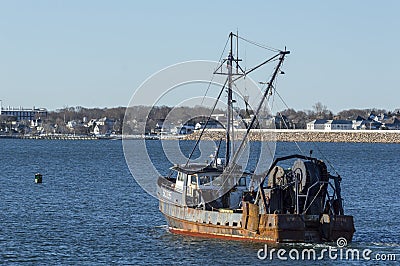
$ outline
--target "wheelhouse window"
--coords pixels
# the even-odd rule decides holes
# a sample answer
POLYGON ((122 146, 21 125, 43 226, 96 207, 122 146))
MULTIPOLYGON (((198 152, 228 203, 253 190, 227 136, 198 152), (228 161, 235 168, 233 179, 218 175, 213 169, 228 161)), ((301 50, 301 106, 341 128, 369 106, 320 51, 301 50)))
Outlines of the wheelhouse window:
POLYGON ((197 184, 197 179, 195 175, 191 175, 191 184, 197 184))
POLYGON ((178 181, 182 181, 183 183, 184 179, 184 174, 180 172, 179 171, 177 179, 178 181))
POLYGON ((244 176, 240 178, 238 182, 238 186, 246 186, 246 176, 245 178, 244 176))
POLYGON ((215 186, 221 186, 223 181, 222 178, 221 178, 218 176, 213 176, 212 179, 212 185, 215 186))
POLYGON ((200 185, 209 186, 211 185, 211 178, 212 177, 208 176, 204 175, 206 176, 200 176, 200 185))

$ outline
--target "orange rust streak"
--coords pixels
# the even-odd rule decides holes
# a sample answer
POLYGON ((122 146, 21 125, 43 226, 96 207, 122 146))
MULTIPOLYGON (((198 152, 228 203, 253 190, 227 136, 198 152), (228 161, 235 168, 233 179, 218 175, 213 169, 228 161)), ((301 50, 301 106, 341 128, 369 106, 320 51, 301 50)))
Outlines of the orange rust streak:
POLYGON ((205 233, 194 232, 185 230, 177 229, 169 227, 169 231, 176 234, 197 237, 207 238, 220 239, 231 240, 240 241, 259 242, 266 243, 264 242, 272 243, 276 243, 276 241, 269 240, 265 239, 253 238, 242 236, 235 237, 235 236, 217 234, 205 233))

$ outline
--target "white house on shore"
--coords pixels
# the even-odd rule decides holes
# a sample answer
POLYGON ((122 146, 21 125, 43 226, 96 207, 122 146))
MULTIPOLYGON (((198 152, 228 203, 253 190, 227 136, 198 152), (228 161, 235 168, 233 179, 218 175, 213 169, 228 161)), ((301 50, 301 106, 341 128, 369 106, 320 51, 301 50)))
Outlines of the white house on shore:
POLYGON ((326 124, 328 120, 324 119, 316 119, 318 120, 314 120, 308 123, 307 124, 307 130, 325 130, 325 122, 326 124))
POLYGON ((307 130, 352 130, 353 128, 353 123, 352 121, 344 120, 333 120, 317 119, 307 123, 307 130))

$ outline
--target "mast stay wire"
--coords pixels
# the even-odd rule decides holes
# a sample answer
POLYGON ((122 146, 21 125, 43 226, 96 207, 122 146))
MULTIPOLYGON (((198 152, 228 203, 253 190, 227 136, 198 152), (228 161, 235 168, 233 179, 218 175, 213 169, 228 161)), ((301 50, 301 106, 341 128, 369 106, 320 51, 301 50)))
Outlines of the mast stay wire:
MULTIPOLYGON (((237 34, 232 33, 234 34, 233 35, 242 40, 248 43, 263 49, 268 50, 274 52, 280 52, 280 50, 263 44, 258 43, 242 37, 237 34)), ((209 83, 204 96, 203 97, 200 105, 202 105, 204 102, 206 95, 207 95, 213 80, 215 74, 213 74, 211 79, 209 83)), ((227 46, 229 42, 230 38, 228 37, 226 41, 225 45, 219 59, 219 61, 220 63, 225 52, 227 46)), ((245 54, 247 57, 246 51, 245 49, 245 54)), ((273 60, 272 61, 272 62, 276 60, 279 60, 277 59, 273 60)), ((238 47, 235 48, 238 49, 238 47)))
MULTIPOLYGON (((290 109, 286 102, 284 100, 278 92, 276 88, 277 83, 277 79, 275 80, 275 84, 276 85, 272 86, 271 94, 272 96, 272 92, 276 92, 275 93, 279 98, 288 110, 289 109, 290 109)), ((283 118, 283 116, 281 112, 278 112, 278 113, 286 128, 287 129, 289 129, 289 126, 283 118)), ((305 155, 304 151, 302 150, 297 141, 295 141, 295 144, 298 149, 302 155, 305 155)), ((285 62, 284 61, 280 68, 279 71, 282 71, 282 65, 284 65, 285 62)), ((273 97, 273 103, 275 99, 275 96, 274 96, 273 97)), ((271 109, 271 111, 273 107, 272 105, 271 109)))
MULTIPOLYGON (((209 80, 208 86, 205 93, 203 97, 200 105, 203 105, 206 95, 207 95, 211 85, 215 75, 213 72, 213 74, 210 81, 209 80)), ((222 52, 218 61, 219 62, 221 62, 222 58, 224 54, 229 41, 229 37, 228 37, 222 52)))
MULTIPOLYGON (((235 36, 239 39, 256 46, 273 52, 280 52, 280 50, 252 41, 239 36, 238 34, 232 34, 235 36)), ((213 74, 210 81, 209 81, 205 94, 204 94, 200 105, 203 105, 205 98, 207 95, 209 91, 211 85, 214 78, 215 74, 213 74)), ((227 46, 229 42, 230 38, 228 37, 225 44, 222 52, 219 59, 220 63, 225 52, 227 46)), ((223 86, 221 91, 211 112, 211 115, 215 109, 217 103, 227 82, 227 80, 226 79, 224 86, 223 86)), ((194 151, 198 144, 199 143, 196 143, 188 159, 186 164, 188 164, 192 155, 193 155, 194 151)), ((234 81, 233 83, 238 92, 244 95, 239 89, 236 85, 234 81)), ((279 60, 278 58, 270 58, 272 59, 267 61, 272 62, 279 60)), ((245 99, 245 103, 247 107, 249 104, 245 99)), ((203 134, 204 130, 203 130, 200 135, 199 140, 203 134)), ((268 148, 271 154, 273 152, 271 151, 268 146, 268 148)), ((236 50, 238 50, 238 47, 236 43, 236 50)), ((246 86, 245 87, 245 91, 248 92, 246 86)), ((245 56, 247 56, 246 49, 245 51, 245 56)), ((243 77, 246 78, 246 74, 244 74, 243 77)), ((207 119, 206 126, 209 121, 207 119)), ((238 67, 241 69, 240 65, 238 67)))
POLYGON ((219 94, 216 100, 215 101, 214 105, 202 130, 189 156, 185 165, 186 166, 189 164, 190 160, 194 153, 194 152, 198 145, 200 141, 203 134, 204 134, 206 127, 207 129, 207 124, 208 124, 215 109, 223 92, 228 81, 228 77, 221 89, 219 94))
MULTIPOLYGON (((238 158, 239 154, 239 153, 242 149, 247 137, 257 118, 257 115, 261 109, 264 101, 268 99, 267 98, 269 92, 272 88, 272 84, 277 75, 279 70, 280 70, 280 66, 284 60, 285 55, 286 53, 279 52, 279 54, 264 62, 263 64, 269 62, 274 58, 279 55, 280 55, 279 62, 273 73, 270 81, 268 84, 267 88, 262 96, 261 102, 259 104, 253 117, 251 122, 246 131, 244 137, 241 142, 232 159, 233 164, 233 166, 238 158)), ((222 186, 217 190, 219 191, 222 189, 227 180, 228 179, 225 179, 222 184, 222 186)), ((231 174, 234 169, 230 169, 228 174, 231 174)))
MULTIPOLYGON (((325 155, 315 141, 311 141, 311 142, 316 148, 323 158, 329 165, 334 172, 338 175, 340 175, 339 174, 333 165, 325 155)), ((277 88, 273 87, 273 90, 288 110, 290 108, 276 89, 277 88)), ((284 123, 285 126, 288 130, 289 128, 289 127, 286 122, 283 118, 283 116, 280 111, 279 113, 280 117, 284 123)), ((300 152, 304 155, 305 155, 301 148, 300 147, 297 141, 295 141, 295 143, 300 152)))
MULTIPOLYGON (((271 47, 255 42, 234 34, 238 38, 246 42, 256 46, 260 48, 274 52, 278 52, 281 50, 271 47)), ((338 173, 334 167, 321 150, 319 146, 315 143, 317 142, 312 141, 312 142, 317 149, 324 158, 324 159, 329 165, 336 174, 338 174, 338 173)), ((287 109, 290 109, 286 102, 283 99, 277 90, 275 86, 272 86, 272 91, 274 91, 280 99, 287 109)), ((213 80, 215 74, 213 74, 201 103, 201 106, 204 102, 204 100, 209 90, 213 80)), ((220 56, 219 61, 220 63, 225 52, 227 45, 229 41, 228 37, 224 47, 224 48, 220 56)), ((216 105, 225 87, 227 81, 225 81, 225 83, 219 95, 213 108, 211 114, 215 109, 216 105)), ((285 127, 289 130, 289 126, 283 118, 283 117, 280 111, 279 113, 280 117, 284 123, 285 127)), ((304 152, 300 147, 297 141, 295 141, 295 143, 299 151, 304 155, 304 152)), ((194 151, 198 144, 197 142, 196 144, 190 155, 186 164, 188 163, 194 151)), ((236 88, 241 93, 239 89, 236 85, 237 84, 233 83, 236 88)), ((280 59, 277 58, 270 61, 272 61, 272 62, 280 59)), ((204 131, 205 130, 203 130, 200 136, 200 138, 204 131)), ((274 82, 276 85, 276 80, 274 82)), ((269 102, 267 98, 267 103, 269 102)), ((271 106, 270 109, 272 110, 271 106)), ((247 90, 246 87, 245 90, 247 90)), ((272 98, 275 99, 275 97, 272 98)), ((238 48, 237 46, 236 49, 238 48)))
POLYGON ((254 41, 249 40, 240 36, 235 36, 238 38, 244 41, 254 45, 260 48, 268 50, 274 52, 280 52, 280 50, 275 48, 271 47, 258 43, 254 41))
MULTIPOLYGON (((278 92, 274 86, 273 89, 273 90, 275 93, 279 98, 285 106, 287 109, 291 109, 290 108, 278 92)), ((289 129, 289 126, 283 118, 283 116, 281 112, 278 112, 279 115, 284 124, 284 126, 287 128, 285 129, 289 129)), ((297 141, 294 141, 296 146, 300 152, 301 154, 305 156, 305 152, 301 149, 297 141)))

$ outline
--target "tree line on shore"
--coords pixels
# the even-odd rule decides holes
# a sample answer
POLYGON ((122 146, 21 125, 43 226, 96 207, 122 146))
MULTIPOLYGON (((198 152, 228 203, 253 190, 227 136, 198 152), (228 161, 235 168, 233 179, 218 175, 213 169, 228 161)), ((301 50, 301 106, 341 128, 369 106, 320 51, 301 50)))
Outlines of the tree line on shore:
MULTIPOLYGON (((183 124, 193 117, 200 116, 207 116, 211 113, 209 108, 199 106, 189 107, 177 107, 177 108, 166 106, 137 106, 131 107, 128 113, 126 107, 102 108, 87 108, 79 106, 75 107, 66 107, 48 112, 47 117, 41 119, 41 126, 42 130, 48 133, 55 132, 56 128, 58 133, 71 133, 72 128, 74 133, 89 134, 93 131, 93 124, 90 126, 84 125, 89 121, 95 119, 107 118, 113 121, 112 131, 117 134, 122 133, 124 123, 131 123, 130 130, 137 128, 141 132, 149 132, 156 126, 158 121, 168 118, 168 120, 183 124), (76 128, 67 127, 68 121, 75 121, 76 128)), ((313 106, 312 110, 305 110, 297 111, 293 109, 286 109, 274 114, 269 114, 271 117, 276 116, 285 116, 291 124, 291 128, 303 129, 306 128, 306 123, 315 119, 344 119, 351 120, 360 116, 366 118, 372 113, 378 114, 383 113, 400 117, 400 109, 389 111, 382 109, 371 108, 369 109, 351 109, 343 110, 335 114, 324 105, 319 102, 313 106)), ((14 118, 2 116, 0 119, 0 130, 3 131, 7 125, 14 118)), ((247 118, 252 114, 252 110, 237 110, 237 112, 241 118, 247 118)), ((28 121, 19 121, 19 124, 30 126, 28 121)), ((224 110, 217 110, 216 113, 224 113, 224 110)))
MULTIPOLYGON (((295 128, 302 129, 306 129, 306 123, 317 119, 338 119, 353 120, 360 116, 366 118, 372 113, 379 114, 383 113, 390 115, 400 116, 400 109, 390 110, 374 108, 360 109, 348 109, 340 111, 335 114, 319 101, 313 105, 311 110, 301 110, 297 111, 291 108, 283 110, 274 114, 268 114, 271 116, 286 116, 289 121, 296 126, 295 128)), ((147 123, 150 128, 155 126, 158 120, 162 120, 167 118, 172 121, 187 121, 196 116, 207 116, 211 113, 209 108, 199 106, 189 107, 180 107, 176 108, 167 106, 133 106, 127 114, 126 120, 130 121, 134 120, 138 123, 143 122, 147 123)), ((96 118, 107 117, 113 119, 119 123, 122 123, 126 112, 126 107, 105 108, 101 109, 99 108, 69 107, 67 108, 59 109, 48 114, 48 121, 54 123, 63 119, 67 121, 74 120, 81 120, 85 117, 92 118, 96 118)), ((239 109, 235 111, 243 118, 254 112, 239 109)), ((224 110, 216 110, 216 113, 224 113, 224 110)))

